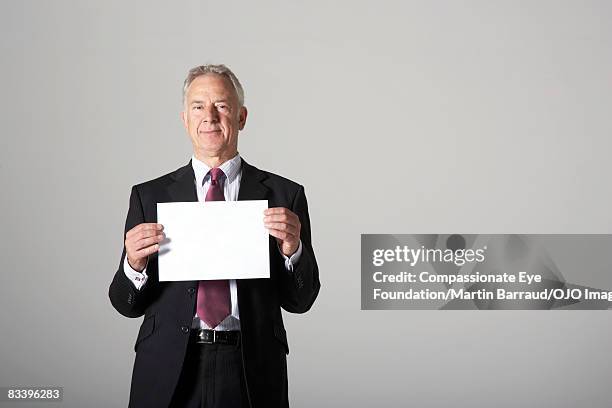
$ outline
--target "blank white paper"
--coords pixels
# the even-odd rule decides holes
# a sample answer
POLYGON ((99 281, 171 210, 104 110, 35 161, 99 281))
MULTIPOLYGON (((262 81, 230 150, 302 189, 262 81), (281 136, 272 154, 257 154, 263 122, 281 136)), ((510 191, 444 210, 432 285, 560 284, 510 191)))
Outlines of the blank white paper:
POLYGON ((157 204, 158 223, 163 225, 166 238, 161 244, 158 255, 159 281, 264 278, 270 278, 269 257, 269 234, 263 223, 264 211, 268 206, 267 200, 248 200, 244 201, 177 202, 157 204))

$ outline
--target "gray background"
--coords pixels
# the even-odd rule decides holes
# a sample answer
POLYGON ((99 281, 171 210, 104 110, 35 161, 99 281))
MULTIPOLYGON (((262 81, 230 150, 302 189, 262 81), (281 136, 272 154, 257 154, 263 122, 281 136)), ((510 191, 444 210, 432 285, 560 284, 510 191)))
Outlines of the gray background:
POLYGON ((2 144, 0 150, 2 235, 0 300, 0 385, 64 385, 64 407, 127 405, 134 342, 140 320, 123 319, 109 304, 106 291, 119 262, 130 186, 171 171, 188 162, 192 148, 179 120, 181 83, 189 67, 208 62, 225 62, 236 72, 245 87, 250 116, 240 140, 239 151, 251 163, 303 183, 309 200, 314 243, 324 285, 314 309, 306 315, 285 316, 290 345, 289 366, 290 396, 294 407, 400 407, 609 407, 612 403, 610 383, 612 316, 608 311, 510 312, 360 311, 360 233, 612 233, 611 149, 612 65, 612 6, 606 1, 562 1, 282 2, 96 2, 76 1, 3 1, 0 6, 2 144))

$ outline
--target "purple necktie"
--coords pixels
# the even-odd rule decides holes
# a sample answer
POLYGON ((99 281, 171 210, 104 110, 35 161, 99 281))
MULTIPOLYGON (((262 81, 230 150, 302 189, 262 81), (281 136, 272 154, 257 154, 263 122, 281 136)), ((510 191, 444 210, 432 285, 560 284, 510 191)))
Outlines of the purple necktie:
MULTIPOLYGON (((214 328, 230 314, 230 293, 228 280, 208 280, 204 281, 199 281, 197 299, 197 316, 208 325, 211 329, 214 328)), ((214 168, 210 170, 211 180, 210 185, 204 201, 225 201, 221 180, 224 175, 223 171, 219 168, 214 168)))

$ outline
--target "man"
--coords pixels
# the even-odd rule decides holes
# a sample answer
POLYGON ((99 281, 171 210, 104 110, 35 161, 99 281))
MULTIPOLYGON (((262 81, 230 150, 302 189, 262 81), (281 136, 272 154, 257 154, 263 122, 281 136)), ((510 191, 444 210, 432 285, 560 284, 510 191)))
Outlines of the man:
MULTIPOLYGON (((193 146, 193 156, 188 164, 171 173, 133 187, 125 228, 125 244, 120 263, 109 289, 110 302, 123 316, 144 317, 134 348, 136 352, 130 395, 130 407, 288 407, 286 355, 289 350, 280 308, 292 313, 303 313, 309 310, 318 295, 320 285, 317 265, 312 247, 307 202, 301 185, 250 165, 240 157, 237 150, 238 134, 245 126, 247 115, 242 87, 233 73, 223 65, 204 65, 190 70, 183 87, 184 109, 181 116, 193 146), (159 282, 157 253, 165 237, 163 226, 157 223, 156 203, 221 200, 253 200, 268 199, 269 207, 261 218, 270 235, 270 279, 159 282)), ((206 248, 201 248, 202 268, 206 268, 206 248)))

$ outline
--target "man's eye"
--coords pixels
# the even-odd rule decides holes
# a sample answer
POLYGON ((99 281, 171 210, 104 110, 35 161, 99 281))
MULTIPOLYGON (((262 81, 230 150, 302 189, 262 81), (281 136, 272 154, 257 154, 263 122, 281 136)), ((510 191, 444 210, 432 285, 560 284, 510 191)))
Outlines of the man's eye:
POLYGON ((202 106, 194 106, 193 108, 194 110, 198 110, 202 109, 202 106))
POLYGON ((220 104, 216 106, 218 107, 217 108, 221 110, 227 110, 228 107, 226 106, 228 105, 220 104))

